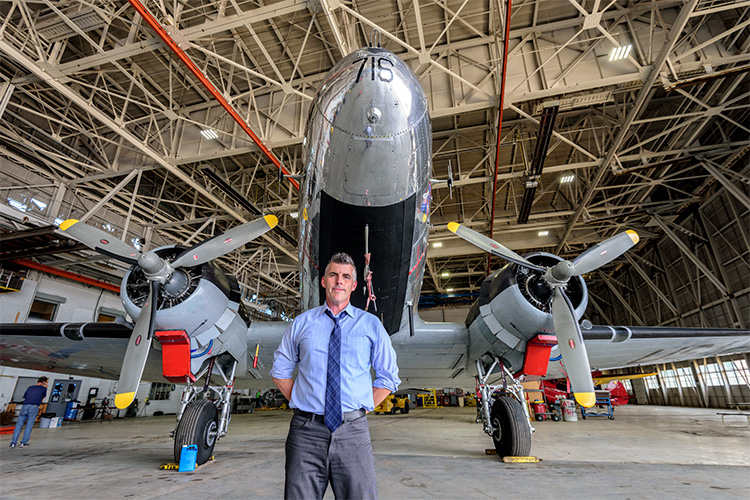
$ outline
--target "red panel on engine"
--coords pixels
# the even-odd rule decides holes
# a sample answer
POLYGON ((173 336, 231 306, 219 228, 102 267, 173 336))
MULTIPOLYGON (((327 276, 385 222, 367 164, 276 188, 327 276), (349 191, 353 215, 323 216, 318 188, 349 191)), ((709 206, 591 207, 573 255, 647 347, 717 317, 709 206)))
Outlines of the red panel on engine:
POLYGON ((526 346, 523 368, 519 374, 537 376, 545 376, 548 368, 550 351, 557 343, 557 338, 553 335, 544 335, 540 334, 529 341, 526 346))
POLYGON ((155 337, 162 345, 162 357, 163 377, 173 383, 177 383, 184 384, 188 382, 194 382, 195 378, 191 372, 190 353, 190 340, 185 331, 181 330, 175 331, 157 331, 154 333, 155 337))

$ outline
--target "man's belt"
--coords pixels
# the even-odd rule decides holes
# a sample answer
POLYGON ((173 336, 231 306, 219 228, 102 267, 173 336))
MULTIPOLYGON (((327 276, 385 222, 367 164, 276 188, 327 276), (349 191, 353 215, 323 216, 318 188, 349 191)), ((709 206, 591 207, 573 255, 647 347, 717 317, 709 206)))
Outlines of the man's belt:
MULTIPOLYGON (((315 414, 315 413, 308 412, 298 409, 294 409, 294 415, 302 417, 308 419, 321 424, 324 424, 324 415, 315 414)), ((348 422, 364 416, 366 413, 365 409, 361 409, 353 411, 343 413, 343 421, 348 422)))

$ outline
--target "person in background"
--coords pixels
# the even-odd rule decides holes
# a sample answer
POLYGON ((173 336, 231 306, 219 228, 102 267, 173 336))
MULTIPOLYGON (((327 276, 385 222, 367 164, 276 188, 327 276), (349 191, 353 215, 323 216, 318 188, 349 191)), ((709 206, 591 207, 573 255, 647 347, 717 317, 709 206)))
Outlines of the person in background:
POLYGON ((298 316, 286 331, 275 354, 271 376, 294 410, 286 443, 285 487, 284 494, 286 500, 322 499, 330 481, 336 500, 377 498, 374 458, 366 415, 400 385, 395 352, 387 333, 376 316, 350 305, 351 292, 356 288, 356 271, 352 258, 342 252, 332 257, 321 280, 326 296, 325 304, 309 310, 298 316), (298 371, 296 380, 292 378, 295 367, 298 371), (375 381, 370 374, 371 366, 375 373, 375 381))
POLYGON ((34 423, 41 403, 47 392, 48 378, 43 376, 37 379, 37 384, 32 386, 28 387, 24 394, 24 399, 10 445, 10 448, 15 448, 20 433, 25 423, 26 427, 20 446, 25 447, 29 446, 29 441, 32 429, 34 423))

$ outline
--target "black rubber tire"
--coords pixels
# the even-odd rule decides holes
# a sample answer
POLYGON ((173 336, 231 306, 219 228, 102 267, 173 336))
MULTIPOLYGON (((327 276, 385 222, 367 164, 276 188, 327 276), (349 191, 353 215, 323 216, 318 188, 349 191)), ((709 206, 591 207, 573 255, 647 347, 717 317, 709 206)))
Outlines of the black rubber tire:
POLYGON ((408 414, 410 410, 410 402, 406 400, 403 411, 404 414, 408 414))
POLYGON ((560 421, 560 419, 559 415, 555 414, 553 414, 551 418, 552 418, 552 420, 556 422, 560 421))
POLYGON ((174 444, 174 454, 175 462, 179 464, 181 451, 184 445, 197 445, 197 465, 201 465, 208 461, 212 455, 217 438, 218 428, 218 414, 216 406, 210 400, 202 399, 188 403, 175 433, 174 444))
POLYGON ((543 416, 538 414, 534 416, 536 421, 541 421, 543 420, 543 416))
POLYGON ((395 415, 397 410, 396 406, 395 405, 391 408, 390 413, 391 415, 395 415))
POLYGON ((610 416, 612 415, 608 416, 608 417, 610 420, 614 420, 614 416, 610 416))
POLYGON ((491 416, 493 425, 498 428, 493 435, 493 440, 498 457, 513 456, 529 456, 531 448, 531 432, 527 417, 520 403, 511 397, 505 396, 497 399, 492 405, 491 416))

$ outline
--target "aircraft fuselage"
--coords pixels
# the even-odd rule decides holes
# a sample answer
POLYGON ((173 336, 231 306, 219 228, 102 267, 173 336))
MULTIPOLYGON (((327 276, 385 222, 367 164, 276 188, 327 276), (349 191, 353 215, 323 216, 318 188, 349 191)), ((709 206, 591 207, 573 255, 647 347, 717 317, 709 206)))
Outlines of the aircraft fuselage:
POLYGON ((384 49, 371 47, 356 50, 338 63, 323 82, 310 111, 305 138, 303 155, 305 180, 300 195, 300 240, 299 257, 301 273, 303 309, 319 306, 325 300, 319 280, 326 264, 334 253, 345 252, 352 256, 359 271, 358 288, 352 295, 352 304, 366 309, 368 296, 365 291, 365 232, 367 226, 373 291, 377 299, 367 310, 380 317, 389 334, 394 334, 409 321, 405 313, 407 302, 416 304, 420 293, 429 229, 431 154, 431 125, 425 93, 411 69, 393 53, 384 49))

